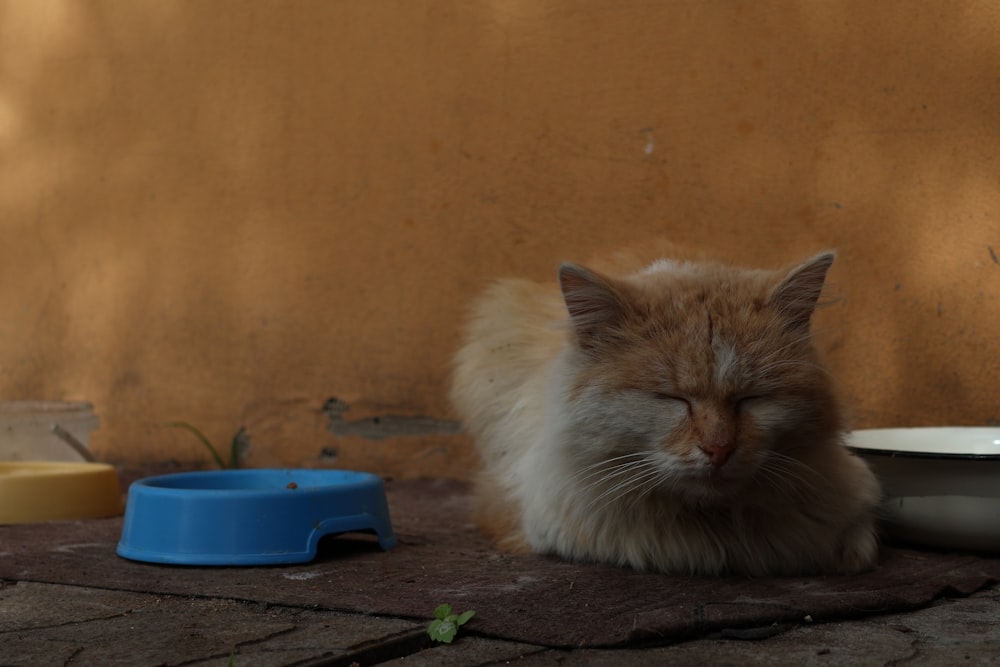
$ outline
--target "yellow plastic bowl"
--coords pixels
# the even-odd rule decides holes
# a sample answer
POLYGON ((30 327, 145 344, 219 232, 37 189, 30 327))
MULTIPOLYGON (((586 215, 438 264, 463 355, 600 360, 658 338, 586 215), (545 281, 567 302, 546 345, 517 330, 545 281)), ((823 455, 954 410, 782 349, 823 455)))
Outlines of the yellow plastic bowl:
POLYGON ((107 517, 122 513, 122 497, 117 472, 113 466, 100 463, 52 462, 19 462, 0 462, 0 524, 8 524, 107 517))

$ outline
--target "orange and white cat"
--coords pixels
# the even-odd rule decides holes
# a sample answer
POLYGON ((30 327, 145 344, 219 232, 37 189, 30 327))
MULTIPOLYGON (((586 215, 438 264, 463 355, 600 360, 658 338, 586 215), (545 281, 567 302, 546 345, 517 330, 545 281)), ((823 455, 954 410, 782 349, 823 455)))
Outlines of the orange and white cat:
POLYGON ((750 270, 713 262, 662 258, 612 276, 570 263, 559 267, 557 288, 520 280, 498 281, 475 303, 463 346, 456 356, 451 398, 476 443, 483 465, 475 489, 479 524, 507 549, 553 554, 572 560, 604 562, 669 573, 771 575, 860 572, 876 565, 875 510, 881 491, 868 467, 843 446, 844 425, 830 375, 822 366, 812 341, 810 322, 834 255, 827 251, 784 271, 750 270))

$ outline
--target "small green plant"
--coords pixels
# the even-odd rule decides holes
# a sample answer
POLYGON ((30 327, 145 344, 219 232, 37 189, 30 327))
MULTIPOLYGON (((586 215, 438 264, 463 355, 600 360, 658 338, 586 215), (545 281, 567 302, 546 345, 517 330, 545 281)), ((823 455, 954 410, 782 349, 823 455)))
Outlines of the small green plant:
POLYGON ((467 611, 461 614, 452 614, 452 609, 450 605, 446 604, 442 604, 435 609, 434 614, 435 619, 430 624, 427 631, 431 639, 438 642, 451 643, 457 634, 459 627, 465 624, 474 616, 476 612, 472 610, 467 611))
POLYGON ((228 462, 224 461, 219 451, 205 435, 196 427, 186 422, 176 421, 166 424, 170 427, 185 429, 193 434, 210 452, 217 465, 223 469, 230 468, 235 469, 240 467, 241 462, 249 449, 250 439, 244 427, 240 428, 233 437, 231 442, 228 462))

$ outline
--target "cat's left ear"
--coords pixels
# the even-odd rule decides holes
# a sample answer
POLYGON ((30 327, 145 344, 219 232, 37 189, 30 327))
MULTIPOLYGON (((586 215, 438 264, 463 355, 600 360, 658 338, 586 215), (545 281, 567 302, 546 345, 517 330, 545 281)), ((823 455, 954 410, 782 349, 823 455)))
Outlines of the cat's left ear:
POLYGON ((817 255, 789 272, 771 293, 768 303, 784 317, 791 328, 805 330, 809 328, 811 318, 823 289, 827 273, 835 258, 834 251, 828 251, 817 255))

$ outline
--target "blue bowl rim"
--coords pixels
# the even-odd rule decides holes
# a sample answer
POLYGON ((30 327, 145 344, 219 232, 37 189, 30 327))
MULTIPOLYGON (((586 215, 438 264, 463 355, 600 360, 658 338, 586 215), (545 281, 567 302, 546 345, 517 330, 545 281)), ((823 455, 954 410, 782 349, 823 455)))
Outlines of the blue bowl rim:
POLYGON ((210 497, 222 495, 270 496, 291 493, 314 493, 328 491, 348 492, 375 486, 384 486, 382 478, 372 473, 337 469, 284 468, 262 469, 247 468, 171 473, 144 478, 134 481, 128 490, 148 495, 199 497, 210 497), (252 487, 211 486, 211 481, 225 478, 234 479, 246 478, 258 480, 258 484, 252 487), (207 483, 203 486, 180 486, 172 483, 200 479, 207 483), (329 478, 329 483, 316 483, 316 478, 329 478), (275 480, 273 487, 267 486, 266 481, 275 480), (296 487, 290 488, 286 485, 291 482, 296 482, 296 487))

